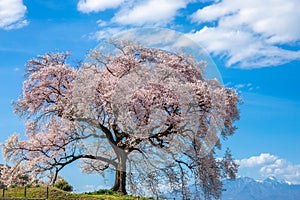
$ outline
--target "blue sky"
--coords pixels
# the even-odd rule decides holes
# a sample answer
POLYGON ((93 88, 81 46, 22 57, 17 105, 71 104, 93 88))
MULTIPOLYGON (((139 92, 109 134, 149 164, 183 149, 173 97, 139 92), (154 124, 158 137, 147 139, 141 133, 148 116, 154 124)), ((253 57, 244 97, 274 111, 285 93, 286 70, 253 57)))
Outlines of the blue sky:
MULTIPOLYGON (((272 176, 294 183, 300 183, 300 97, 298 76, 300 72, 300 29, 298 25, 300 18, 300 5, 298 0, 172 0, 64 0, 44 0, 0 0, 0 83, 1 87, 0 106, 0 142, 3 143, 12 132, 23 132, 23 122, 14 115, 11 106, 11 101, 16 99, 21 94, 23 78, 24 66, 27 60, 45 52, 54 51, 69 51, 73 53, 70 62, 74 64, 83 59, 88 50, 95 47, 101 39, 131 28, 150 27, 168 28, 185 34, 207 50, 220 70, 225 85, 237 89, 242 97, 244 104, 240 106, 241 114, 241 120, 237 123, 238 129, 235 135, 223 143, 225 147, 229 146, 241 166, 239 175, 260 178, 272 176)), ((65 170, 62 175, 79 191, 96 189, 100 185, 110 184, 109 175, 105 182, 97 175, 89 176, 83 175, 73 176, 79 172, 75 164, 65 170)))

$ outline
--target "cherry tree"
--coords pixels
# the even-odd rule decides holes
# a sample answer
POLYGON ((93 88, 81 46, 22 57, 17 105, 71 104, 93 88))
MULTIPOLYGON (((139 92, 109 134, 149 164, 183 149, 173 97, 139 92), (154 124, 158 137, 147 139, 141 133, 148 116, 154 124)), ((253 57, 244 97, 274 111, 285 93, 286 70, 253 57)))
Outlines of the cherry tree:
POLYGON ((20 165, 16 165, 13 167, 12 167, 5 165, 1 165, 0 168, 0 184, 1 188, 13 185, 20 185, 25 186, 23 185, 31 184, 36 183, 34 184, 41 183, 32 175, 34 174, 28 174, 24 169, 24 165, 23 167, 21 163, 20 165))
POLYGON ((78 160, 83 171, 87 173, 99 173, 103 175, 109 170, 115 172, 115 181, 112 189, 126 195, 128 188, 134 195, 143 192, 159 195, 166 188, 180 191, 186 199, 189 195, 189 185, 193 184, 201 188, 201 192, 208 198, 221 196, 222 187, 221 178, 235 178, 237 167, 232 158, 230 151, 226 151, 223 159, 216 158, 215 149, 221 149, 221 139, 233 135, 236 128, 233 124, 239 117, 238 103, 240 99, 234 90, 224 87, 216 80, 207 80, 204 75, 206 63, 183 53, 173 53, 158 49, 145 47, 128 41, 110 41, 109 44, 114 50, 107 53, 101 51, 105 46, 89 52, 89 58, 78 67, 71 67, 66 61, 70 53, 50 53, 28 61, 22 95, 15 104, 15 112, 26 119, 26 140, 14 133, 6 142, 3 148, 3 154, 7 161, 15 164, 26 163, 29 172, 41 175, 52 174, 52 184, 56 181, 58 172, 67 165, 78 160))

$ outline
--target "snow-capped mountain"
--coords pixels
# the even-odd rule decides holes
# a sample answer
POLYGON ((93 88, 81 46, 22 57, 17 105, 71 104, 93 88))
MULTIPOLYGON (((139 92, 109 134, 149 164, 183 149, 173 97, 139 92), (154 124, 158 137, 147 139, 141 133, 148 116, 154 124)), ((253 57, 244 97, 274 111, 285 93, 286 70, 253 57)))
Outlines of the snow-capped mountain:
MULTIPOLYGON (((220 200, 300 200, 300 185, 295 185, 282 181, 278 181, 275 177, 270 177, 262 181, 255 180, 251 178, 245 177, 240 177, 233 181, 229 180, 224 180, 223 182, 225 191, 224 191, 220 200)), ((181 200, 182 197, 173 193, 168 193, 162 196, 168 199, 172 199, 181 200)), ((201 200, 200 197, 195 196, 190 199, 197 200, 201 200)), ((193 191, 193 187, 191 185, 191 191, 193 191)))
POLYGON ((224 200, 300 200, 300 185, 294 185, 283 181, 279 181, 273 177, 268 178, 263 181, 259 181, 246 177, 238 178, 234 181, 226 180, 224 182, 224 187, 227 191, 224 191, 221 199, 224 200))

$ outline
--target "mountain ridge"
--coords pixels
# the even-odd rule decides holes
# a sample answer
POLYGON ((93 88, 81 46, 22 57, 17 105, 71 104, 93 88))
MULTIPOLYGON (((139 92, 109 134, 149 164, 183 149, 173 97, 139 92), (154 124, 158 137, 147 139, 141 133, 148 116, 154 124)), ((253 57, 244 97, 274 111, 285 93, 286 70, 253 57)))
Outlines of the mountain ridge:
POLYGON ((288 200, 293 200, 300 199, 300 185, 296 184, 292 184, 285 181, 280 181, 273 177, 269 177, 262 181, 253 179, 248 177, 240 177, 233 181, 227 180, 223 181, 224 187, 227 190, 223 192, 221 199, 224 200, 229 200, 233 199, 238 200, 283 200, 281 199, 288 200))
MULTIPOLYGON (((277 180, 275 177, 269 177, 264 180, 256 180, 252 178, 246 177, 239 177, 234 180, 223 180, 223 186, 225 190, 222 194, 220 200, 284 200, 300 200, 300 184, 292 184, 286 181, 277 180)), ((177 196, 173 193, 168 193, 162 196, 168 199, 173 199, 180 200, 183 198, 177 195, 177 196)), ((194 196, 189 200, 200 200, 200 197, 194 196)), ((190 189, 193 194, 194 187, 191 186, 190 189)))

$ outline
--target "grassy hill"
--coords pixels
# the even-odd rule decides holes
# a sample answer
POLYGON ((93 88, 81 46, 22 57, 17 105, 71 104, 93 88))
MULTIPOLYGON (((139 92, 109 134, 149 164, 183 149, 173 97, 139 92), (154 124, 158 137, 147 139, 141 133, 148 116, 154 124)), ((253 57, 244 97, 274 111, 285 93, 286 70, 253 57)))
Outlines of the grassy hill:
MULTIPOLYGON (((109 192, 107 192, 109 194, 101 194, 106 192, 102 192, 96 192, 84 194, 76 194, 63 191, 54 187, 49 187, 48 190, 48 199, 51 200, 148 200, 152 198, 135 197, 131 196, 122 196, 116 193, 113 194, 109 192)), ((16 187, 10 187, 6 189, 0 189, 0 198, 25 198, 25 188, 23 187, 18 186, 16 187), (3 190, 4 190, 4 197, 3 194, 3 190)), ((42 187, 37 187, 31 186, 33 187, 26 188, 26 198, 29 199, 46 199, 47 195, 47 187, 41 186, 42 187)))

